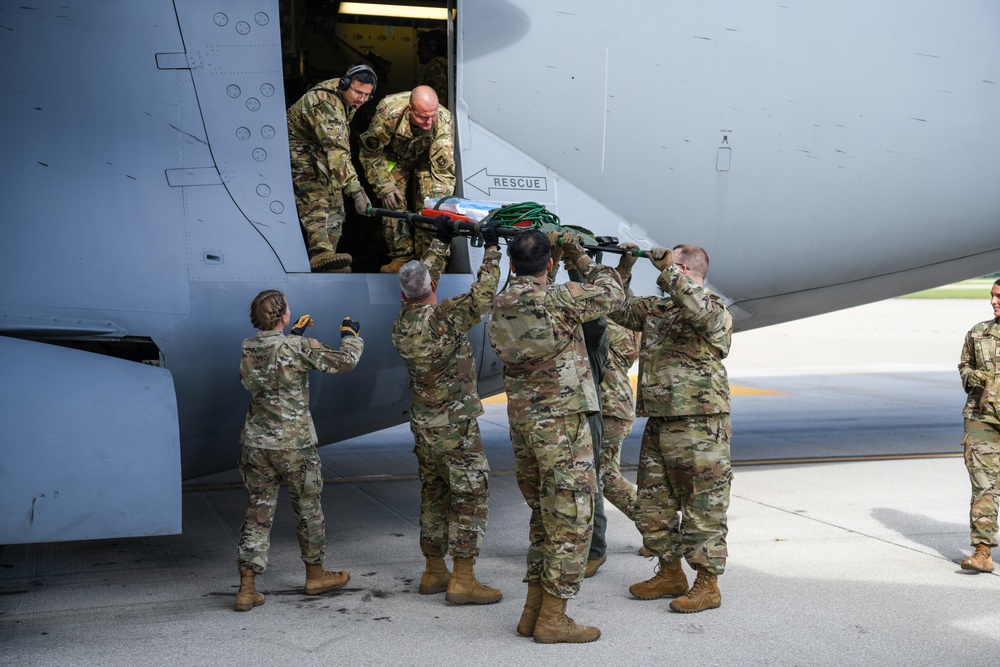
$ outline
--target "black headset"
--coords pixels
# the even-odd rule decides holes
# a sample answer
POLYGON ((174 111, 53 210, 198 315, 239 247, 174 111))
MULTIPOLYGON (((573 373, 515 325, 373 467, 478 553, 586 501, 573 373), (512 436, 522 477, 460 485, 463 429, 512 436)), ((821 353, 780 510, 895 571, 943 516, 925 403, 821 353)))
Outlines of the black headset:
POLYGON ((359 73, 366 72, 370 73, 374 79, 372 93, 374 93, 377 83, 377 75, 371 67, 364 63, 359 63, 350 67, 340 79, 338 83, 338 89, 343 92, 349 88, 353 77, 359 73))

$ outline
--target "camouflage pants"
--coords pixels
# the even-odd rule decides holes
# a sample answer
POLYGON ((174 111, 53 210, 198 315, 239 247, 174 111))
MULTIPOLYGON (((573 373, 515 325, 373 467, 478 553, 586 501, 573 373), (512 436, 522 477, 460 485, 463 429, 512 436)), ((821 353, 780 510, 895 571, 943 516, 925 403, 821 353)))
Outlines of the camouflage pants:
POLYGON ((644 431, 641 445, 635 522, 643 536, 644 545, 651 553, 671 561, 684 557, 691 566, 699 565, 716 574, 723 574, 727 556, 727 515, 732 477, 729 442, 731 433, 729 414, 713 414, 673 418, 649 417, 644 431))
POLYGON ((996 539, 998 529, 998 474, 1000 474, 1000 425, 993 424, 966 418, 964 422, 964 436, 963 441, 964 457, 972 488, 970 511, 971 542, 974 547, 981 544, 993 547, 999 546, 996 539))
POLYGON ((582 583, 593 527, 594 496, 597 488, 590 428, 586 417, 583 413, 533 422, 510 424, 510 428, 518 485, 531 511, 525 582, 540 582, 546 592, 561 598, 573 598, 582 583))
POLYGON ((320 152, 306 151, 293 145, 291 149, 291 170, 297 210, 306 238, 308 253, 310 257, 324 251, 335 252, 343 231, 346 216, 343 196, 339 184, 331 182, 325 156, 320 152))
POLYGON ((622 445, 631 432, 632 421, 607 415, 603 417, 604 429, 601 447, 601 463, 600 467, 603 484, 603 493, 606 499, 622 512, 631 520, 635 519, 636 489, 620 472, 620 458, 622 445))
POLYGON ((287 484, 296 522, 296 532, 303 561, 307 564, 322 564, 324 559, 326 534, 321 501, 323 482, 321 463, 315 447, 290 450, 271 450, 243 445, 241 452, 239 466, 248 498, 248 504, 238 549, 238 565, 252 568, 257 573, 263 572, 268 564, 269 535, 273 522, 281 481, 287 484))
POLYGON ((424 557, 441 557, 449 553, 456 558, 476 558, 479 553, 489 516, 488 462, 484 454, 478 421, 474 418, 442 427, 418 427, 411 424, 415 442, 414 452, 418 461, 419 476, 421 481, 420 545, 424 557))
MULTIPOLYGON (((390 261, 396 258, 423 259, 434 237, 434 233, 412 227, 408 221, 392 218, 383 218, 383 232, 390 261)), ((431 177, 429 165, 410 167, 397 163, 390 173, 395 180, 397 189, 405 201, 408 197, 408 188, 412 177, 416 182, 416 199, 413 209, 418 212, 423 209, 424 199, 433 195, 433 181, 431 177)), ((405 202, 399 210, 407 210, 405 202)))

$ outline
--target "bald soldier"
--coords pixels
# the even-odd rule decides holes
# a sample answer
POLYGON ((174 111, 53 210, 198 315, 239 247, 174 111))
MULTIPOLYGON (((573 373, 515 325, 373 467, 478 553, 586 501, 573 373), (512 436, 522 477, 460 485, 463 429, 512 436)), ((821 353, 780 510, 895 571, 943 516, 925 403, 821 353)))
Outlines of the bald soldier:
POLYGON ((356 110, 371 97, 377 82, 375 73, 369 66, 362 63, 350 67, 342 78, 324 81, 316 85, 288 109, 287 119, 292 175, 297 209, 306 238, 311 270, 319 272, 350 272, 351 254, 336 252, 345 220, 344 196, 351 198, 359 215, 366 215, 370 202, 360 183, 351 160, 350 125, 356 110))
POLYGON ((601 637, 598 627, 579 625, 565 614, 567 601, 578 593, 583 579, 593 527, 594 496, 597 491, 593 444, 587 416, 600 411, 593 373, 589 363, 582 325, 624 306, 624 295, 613 269, 594 262, 585 254, 579 234, 564 234, 561 243, 566 257, 588 281, 548 285, 547 278, 553 263, 550 242, 546 234, 533 229, 517 235, 508 245, 513 275, 509 287, 497 296, 488 318, 491 345, 504 365, 503 375, 508 398, 508 414, 518 485, 531 511, 526 573, 527 599, 516 632, 539 643, 590 642, 601 637))
MULTIPOLYGON (((368 180, 384 208, 399 211, 422 210, 425 198, 449 197, 454 193, 455 175, 452 116, 448 110, 440 107, 436 93, 429 86, 419 85, 410 92, 390 95, 379 102, 368 130, 361 135, 360 158, 368 180), (407 194, 412 181, 415 186, 415 199, 408 205, 407 194)), ((380 268, 382 273, 397 273, 404 264, 412 259, 423 257, 433 236, 429 231, 411 230, 408 221, 391 218, 383 218, 383 229, 390 262, 380 268)))

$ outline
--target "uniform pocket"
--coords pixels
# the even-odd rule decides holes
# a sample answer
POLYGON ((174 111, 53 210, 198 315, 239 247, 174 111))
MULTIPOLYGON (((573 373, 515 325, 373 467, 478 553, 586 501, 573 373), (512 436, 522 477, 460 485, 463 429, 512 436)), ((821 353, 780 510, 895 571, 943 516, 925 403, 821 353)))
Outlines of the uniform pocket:
POLYGON ((454 494, 469 496, 482 495, 488 493, 488 472, 483 470, 474 469, 458 468, 449 468, 449 480, 451 489, 454 494))

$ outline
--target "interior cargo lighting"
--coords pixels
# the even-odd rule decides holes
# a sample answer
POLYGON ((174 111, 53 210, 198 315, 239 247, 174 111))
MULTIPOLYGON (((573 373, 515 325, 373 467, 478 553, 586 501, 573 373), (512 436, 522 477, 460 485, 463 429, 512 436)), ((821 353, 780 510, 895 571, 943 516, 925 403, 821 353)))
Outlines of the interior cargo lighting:
POLYGON ((339 13, 401 18, 448 20, 448 10, 444 8, 424 6, 398 5, 392 5, 356 2, 340 2, 339 13))

